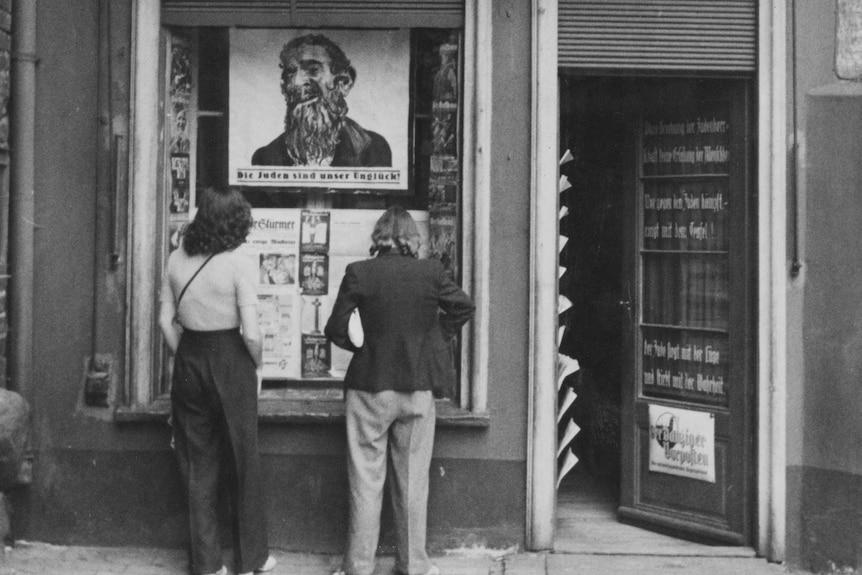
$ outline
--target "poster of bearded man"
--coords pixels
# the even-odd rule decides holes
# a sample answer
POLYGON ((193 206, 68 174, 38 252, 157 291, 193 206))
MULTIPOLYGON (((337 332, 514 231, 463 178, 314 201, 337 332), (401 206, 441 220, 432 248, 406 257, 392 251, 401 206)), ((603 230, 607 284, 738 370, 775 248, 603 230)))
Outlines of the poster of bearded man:
POLYGON ((230 29, 229 171, 231 184, 268 187, 407 190, 409 126, 409 81, 410 51, 409 32, 405 30, 374 30, 230 29))

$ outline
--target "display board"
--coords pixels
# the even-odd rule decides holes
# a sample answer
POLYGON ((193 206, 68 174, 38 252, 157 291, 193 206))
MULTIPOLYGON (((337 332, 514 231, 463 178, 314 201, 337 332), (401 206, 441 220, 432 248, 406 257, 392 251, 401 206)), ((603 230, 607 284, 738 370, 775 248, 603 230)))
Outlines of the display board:
MULTIPOLYGON (((239 248, 246 257, 246 273, 253 278, 258 291, 258 312, 263 340, 263 375, 265 379, 323 381, 343 378, 352 354, 330 344, 323 332, 348 263, 368 258, 374 225, 383 212, 379 210, 336 210, 254 209, 252 213, 254 224, 246 242, 239 248)), ((419 229, 423 248, 419 257, 427 257, 428 235, 428 212, 411 211, 419 229)))

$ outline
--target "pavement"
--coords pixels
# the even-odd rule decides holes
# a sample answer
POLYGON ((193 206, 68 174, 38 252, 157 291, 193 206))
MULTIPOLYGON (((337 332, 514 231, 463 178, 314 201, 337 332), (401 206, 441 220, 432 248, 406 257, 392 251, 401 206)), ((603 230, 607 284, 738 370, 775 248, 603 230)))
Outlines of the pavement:
MULTIPOLYGON (((688 574, 707 575, 773 575, 805 572, 797 571, 753 557, 719 557, 601 554, 532 553, 478 549, 460 549, 432 558, 444 575, 676 575, 688 574)), ((186 575, 186 552, 180 549, 120 548, 65 546, 19 541, 12 547, 6 547, 0 558, 0 575, 186 575)), ((270 574, 275 575, 328 575, 340 565, 340 556, 275 551, 278 564, 270 574)), ((393 575, 393 557, 379 557, 374 575, 393 575)), ((225 559, 229 566, 229 556, 226 552, 225 559)))

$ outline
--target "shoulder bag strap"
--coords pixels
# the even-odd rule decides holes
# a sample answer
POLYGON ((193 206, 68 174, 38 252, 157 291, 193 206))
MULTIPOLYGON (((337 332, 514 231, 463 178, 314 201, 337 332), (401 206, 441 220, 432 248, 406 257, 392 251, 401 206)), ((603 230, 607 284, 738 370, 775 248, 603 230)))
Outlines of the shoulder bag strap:
POLYGON ((179 306, 182 299, 187 289, 192 282, 206 265, 216 254, 214 253, 207 257, 207 258, 195 272, 187 282, 181 291, 179 296, 176 302, 176 315, 178 315, 179 306))

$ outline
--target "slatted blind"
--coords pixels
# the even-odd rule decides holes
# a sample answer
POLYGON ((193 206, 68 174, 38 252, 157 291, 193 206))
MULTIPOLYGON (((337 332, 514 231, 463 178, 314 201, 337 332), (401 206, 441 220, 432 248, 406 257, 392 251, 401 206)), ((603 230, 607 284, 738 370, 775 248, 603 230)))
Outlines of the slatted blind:
POLYGON ((279 1, 255 0, 162 0, 162 22, 169 25, 202 26, 316 27, 323 26, 358 28, 393 27, 432 27, 453 28, 462 27, 464 22, 464 0, 283 0, 279 1))
POLYGON ((583 69, 611 70, 751 72, 756 68, 756 0, 559 0, 559 66, 583 69))

